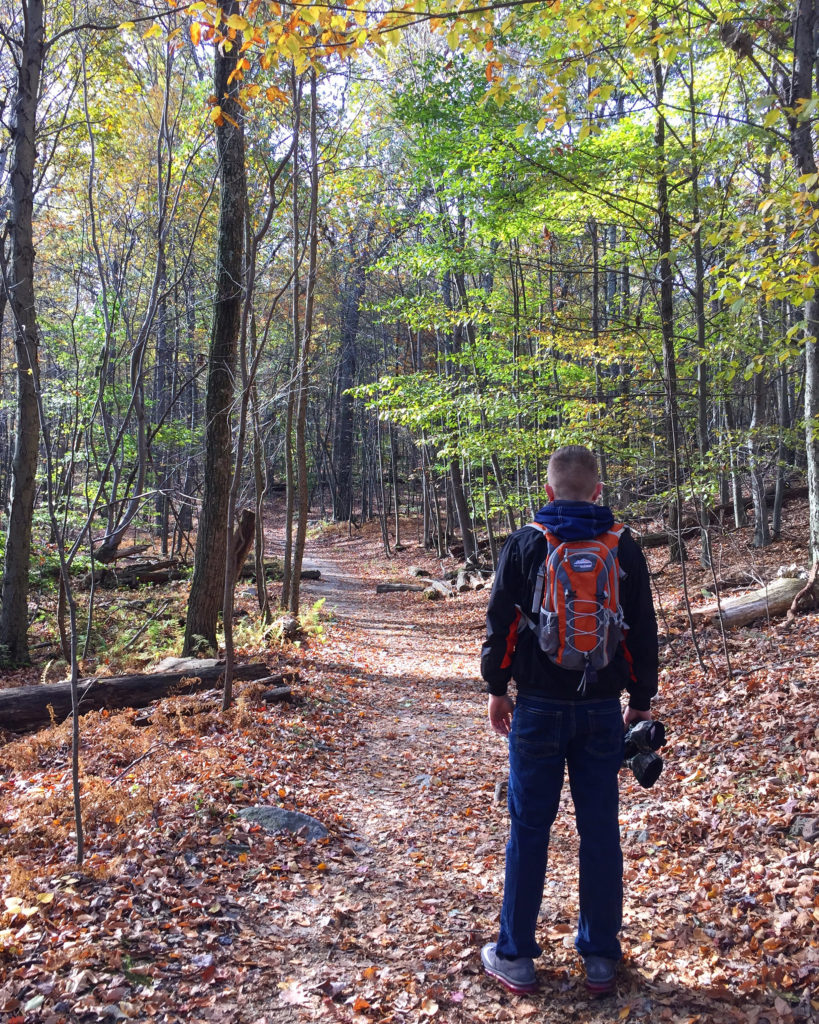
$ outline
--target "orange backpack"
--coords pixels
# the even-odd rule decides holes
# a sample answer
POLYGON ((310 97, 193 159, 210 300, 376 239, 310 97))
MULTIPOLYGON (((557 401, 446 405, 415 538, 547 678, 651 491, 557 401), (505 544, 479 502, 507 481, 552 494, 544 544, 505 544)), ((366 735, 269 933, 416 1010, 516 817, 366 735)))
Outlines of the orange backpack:
POLYGON ((547 555, 538 573, 531 613, 540 646, 554 664, 566 669, 584 672, 578 691, 585 696, 589 682, 594 682, 597 671, 610 663, 626 629, 619 600, 619 585, 621 574, 618 558, 618 545, 624 527, 619 524, 595 538, 563 542, 540 523, 532 522, 530 526, 542 533, 547 542, 547 555))

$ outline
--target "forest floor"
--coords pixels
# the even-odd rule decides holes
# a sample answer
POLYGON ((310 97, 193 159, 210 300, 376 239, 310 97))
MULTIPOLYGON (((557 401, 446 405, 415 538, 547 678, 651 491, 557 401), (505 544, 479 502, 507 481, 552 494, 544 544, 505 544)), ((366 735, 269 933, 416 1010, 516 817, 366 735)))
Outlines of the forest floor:
MULTIPOLYGON (((82 773, 86 858, 75 868, 67 723, 0 747, 0 827, 4 916, 0 921, 0 1020, 15 1024, 106 1021, 368 1022, 639 1022, 773 1024, 819 1020, 819 615, 734 629, 727 638, 733 673, 728 676, 721 637, 713 628, 697 631, 705 672, 691 643, 679 569, 651 552, 663 636, 661 694, 654 712, 668 727, 664 773, 651 791, 622 774, 621 814, 626 884, 624 959, 615 997, 589 1000, 572 942, 576 912, 576 836, 567 791, 553 835, 540 927, 539 995, 513 997, 480 972, 479 950, 496 935, 508 815, 493 799, 496 780, 505 774, 506 743, 488 731, 478 665, 486 591, 429 603, 418 593, 375 594, 377 581, 409 581, 409 565, 448 570, 415 544, 386 561, 375 523, 360 530, 326 526, 309 542, 308 561, 323 577, 303 586, 313 628, 301 644, 285 646, 244 617, 239 628, 243 656, 300 672, 293 703, 269 706, 259 701, 259 684, 237 684, 238 700, 230 713, 220 713, 217 692, 171 698, 153 706, 146 726, 135 711, 92 713, 82 719, 82 773), (326 840, 267 834, 235 814, 255 804, 275 804, 309 813, 331 830, 326 840)), ((785 541, 755 553, 744 530, 720 544, 717 572, 727 589, 751 589, 782 565, 804 562, 804 510, 790 509, 785 541)), ((688 591, 700 603, 712 577, 699 568, 692 545, 688 591)), ((3 685, 33 680, 18 674, 3 685)), ((239 592, 249 610, 253 592, 239 592)))

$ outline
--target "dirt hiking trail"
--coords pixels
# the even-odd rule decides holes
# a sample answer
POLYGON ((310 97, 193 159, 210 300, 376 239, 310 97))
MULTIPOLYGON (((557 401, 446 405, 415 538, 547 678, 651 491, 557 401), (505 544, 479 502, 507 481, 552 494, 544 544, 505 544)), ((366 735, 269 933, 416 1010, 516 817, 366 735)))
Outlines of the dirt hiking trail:
MULTIPOLYGON (((479 946, 495 937, 500 906, 507 823, 506 809, 493 801, 496 781, 506 772, 506 744, 488 730, 478 666, 486 593, 429 603, 418 593, 375 594, 375 583, 387 577, 406 580, 409 557, 385 564, 365 541, 337 534, 311 546, 304 567, 320 569, 322 579, 303 583, 304 606, 322 599, 330 621, 324 643, 311 643, 302 660, 305 673, 332 679, 357 727, 341 754, 326 757, 322 779, 346 840, 347 856, 336 879, 329 875, 318 899, 296 901, 305 917, 303 934, 296 928, 292 962, 283 965, 294 1002, 305 997, 292 1020, 327 1014, 341 1020, 481 1022, 530 1018, 545 1022, 635 1020, 765 1022, 761 1007, 772 1000, 734 995, 699 959, 696 938, 675 969, 673 951, 692 927, 689 915, 679 913, 687 898, 667 904, 667 927, 657 931, 669 970, 646 964, 640 952, 653 953, 652 924, 658 913, 659 892, 644 886, 627 891, 623 944, 626 951, 616 998, 599 1003, 587 998, 573 941, 576 912, 576 838, 567 786, 553 835, 539 937, 545 953, 537 963, 542 989, 536 997, 512 997, 480 972, 479 946), (312 945, 311 954, 298 956, 301 941, 312 945), (322 948, 327 951, 324 964, 312 958, 322 948)), ((662 786, 649 794, 624 778, 622 826, 625 856, 645 861, 661 832, 651 819, 662 815, 662 786)))

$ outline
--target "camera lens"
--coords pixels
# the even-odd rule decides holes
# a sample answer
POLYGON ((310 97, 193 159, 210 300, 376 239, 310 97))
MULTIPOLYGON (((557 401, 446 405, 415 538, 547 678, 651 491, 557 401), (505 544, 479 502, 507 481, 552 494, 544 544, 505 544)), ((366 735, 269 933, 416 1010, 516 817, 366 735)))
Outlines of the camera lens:
POLYGON ((646 752, 637 754, 628 761, 629 765, 639 784, 644 788, 651 788, 660 776, 663 768, 663 758, 652 752, 646 752))

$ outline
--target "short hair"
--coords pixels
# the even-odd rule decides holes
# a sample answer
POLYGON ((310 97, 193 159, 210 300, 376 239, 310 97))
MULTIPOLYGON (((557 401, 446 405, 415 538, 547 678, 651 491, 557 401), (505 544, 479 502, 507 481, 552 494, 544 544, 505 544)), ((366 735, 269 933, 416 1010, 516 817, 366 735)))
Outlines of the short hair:
POLYGON ((585 501, 590 499, 600 479, 597 461, 593 453, 583 445, 568 445, 558 449, 550 456, 547 472, 548 481, 557 498, 569 500, 585 501))

